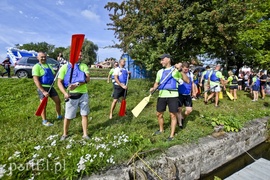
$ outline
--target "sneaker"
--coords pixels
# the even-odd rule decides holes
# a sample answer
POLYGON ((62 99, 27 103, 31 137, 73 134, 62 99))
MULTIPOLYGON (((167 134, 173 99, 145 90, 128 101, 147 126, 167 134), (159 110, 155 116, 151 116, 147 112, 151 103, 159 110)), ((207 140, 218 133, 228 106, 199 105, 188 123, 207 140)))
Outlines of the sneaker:
POLYGON ((45 126, 52 126, 53 124, 47 121, 48 120, 43 120, 42 124, 45 126))
POLYGON ((253 102, 257 101, 253 99, 254 100, 250 100, 253 102))
POLYGON ((91 138, 88 136, 82 136, 83 139, 88 140, 91 138))
POLYGON ((192 100, 196 100, 197 99, 193 97, 192 100))
POLYGON ((154 135, 152 136, 163 134, 161 133, 164 133, 159 130, 158 130, 152 134, 154 135))
POLYGON ((63 118, 62 114, 61 116, 60 114, 57 118, 57 120, 62 120, 63 118))
POLYGON ((173 137, 169 137, 168 136, 167 141, 171 141, 175 138, 173 137))
POLYGON ((62 135, 60 139, 60 141, 65 141, 63 140, 67 139, 68 135, 62 135))

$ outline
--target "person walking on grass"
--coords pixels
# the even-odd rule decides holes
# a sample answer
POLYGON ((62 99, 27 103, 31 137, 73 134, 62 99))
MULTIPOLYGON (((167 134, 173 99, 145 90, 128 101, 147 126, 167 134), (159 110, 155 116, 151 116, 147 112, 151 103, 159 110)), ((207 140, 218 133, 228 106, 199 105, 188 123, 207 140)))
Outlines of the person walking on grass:
POLYGON ((124 59, 121 59, 119 62, 119 67, 116 67, 114 70, 113 77, 114 75, 114 80, 113 87, 114 85, 113 96, 112 94, 113 99, 110 110, 109 119, 112 119, 113 115, 113 112, 116 106, 116 104, 121 97, 125 97, 124 96, 127 90, 127 86, 128 76, 129 72, 128 71, 125 67, 125 63, 126 63, 124 59))
MULTIPOLYGON (((116 63, 115 61, 114 66, 109 72, 107 79, 107 83, 110 83, 110 78, 113 86, 113 90, 114 90, 114 85, 115 81, 113 73, 114 74, 115 67, 116 69, 119 65, 117 61, 116 63)), ((113 92, 112 92, 111 96, 113 96, 113 92)))
POLYGON ((154 91, 158 88, 159 92, 156 109, 157 111, 156 113, 159 125, 159 130, 158 130, 152 135, 158 135, 164 133, 164 118, 163 116, 167 105, 169 108, 171 123, 171 130, 170 135, 167 140, 169 141, 173 140, 177 123, 177 115, 179 103, 178 85, 178 81, 182 79, 184 81, 188 83, 189 83, 189 79, 186 75, 186 74, 181 72, 181 73, 178 71, 182 71, 182 64, 180 63, 175 65, 175 69, 171 64, 172 64, 171 56, 168 54, 164 54, 158 58, 162 59, 159 61, 164 69, 159 70, 157 73, 155 82, 152 88, 150 88, 150 92, 152 93, 154 91))
POLYGON ((219 70, 220 70, 221 66, 219 63, 217 66, 216 64, 215 70, 211 71, 210 76, 209 74, 208 82, 210 86, 211 92, 211 93, 208 97, 206 103, 206 105, 208 101, 215 95, 215 107, 219 107, 218 103, 219 101, 219 93, 221 90, 221 85, 224 86, 223 83, 224 85, 224 80, 222 74, 219 70))
MULTIPOLYGON (((39 61, 39 63, 35 64, 32 69, 32 73, 34 82, 37 88, 38 95, 40 99, 40 103, 44 97, 51 97, 55 104, 55 108, 57 115, 57 119, 62 119, 61 110, 61 102, 57 92, 53 86, 50 90, 50 86, 54 83, 54 79, 55 73, 51 66, 47 63, 46 58, 47 58, 45 53, 43 52, 39 52, 37 58, 39 61)), ((46 113, 46 106, 41 114, 42 120, 42 124, 45 126, 52 126, 53 124, 47 120, 46 113)))
POLYGON ((230 71, 228 72, 229 76, 226 83, 229 83, 229 88, 230 92, 233 96, 234 97, 234 101, 237 100, 237 96, 238 84, 238 79, 236 75, 234 75, 232 71, 230 71))
POLYGON ((264 70, 261 70, 260 73, 260 87, 261 97, 264 101, 265 97, 265 93, 266 85, 267 76, 264 72, 264 70))
POLYGON ((183 62, 182 65, 182 72, 180 73, 184 73, 189 79, 189 81, 188 83, 183 81, 179 82, 178 88, 179 98, 179 106, 177 114, 178 125, 181 130, 183 127, 183 122, 186 117, 192 112, 192 94, 191 94, 194 90, 194 84, 192 71, 191 73, 189 69, 189 65, 187 62, 183 62), (183 106, 185 106, 185 110, 184 115, 182 111, 183 106))
POLYGON ((2 73, 2 78, 6 73, 10 79, 11 78, 10 71, 10 66, 11 64, 10 59, 11 58, 7 57, 6 58, 2 63, 3 66, 6 72, 2 73))
POLYGON ((74 66, 71 84, 70 81, 71 71, 72 67, 71 63, 65 64, 61 67, 59 71, 58 82, 58 86, 61 92, 63 93, 66 100, 65 109, 65 114, 63 130, 63 134, 59 140, 65 140, 68 136, 68 130, 70 125, 70 121, 76 117, 77 109, 80 108, 80 112, 82 120, 82 126, 83 134, 82 138, 87 140, 90 139, 88 135, 88 114, 90 113, 89 104, 89 99, 87 87, 87 84, 90 80, 89 69, 87 65, 81 62, 82 54, 80 53, 78 62, 74 66))
POLYGON ((202 88, 203 86, 203 91, 205 91, 204 96, 204 103, 206 103, 208 95, 209 85, 208 80, 211 70, 210 71, 210 66, 206 66, 206 70, 202 73, 202 76, 200 80, 200 84, 199 84, 202 88))
POLYGON ((253 102, 258 101, 258 94, 260 87, 260 79, 259 74, 256 75, 255 73, 252 79, 252 86, 253 96, 253 100, 252 100, 253 102))

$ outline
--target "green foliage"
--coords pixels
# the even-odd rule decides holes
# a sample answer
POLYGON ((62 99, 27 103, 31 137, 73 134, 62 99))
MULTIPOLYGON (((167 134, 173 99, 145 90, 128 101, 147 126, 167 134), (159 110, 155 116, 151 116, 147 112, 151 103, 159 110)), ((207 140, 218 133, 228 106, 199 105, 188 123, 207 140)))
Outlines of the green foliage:
POLYGON ((242 128, 242 124, 233 116, 225 117, 223 115, 219 114, 217 117, 211 118, 212 122, 213 123, 211 123, 213 127, 220 126, 218 125, 224 126, 224 130, 228 132, 230 131, 235 132, 233 131, 237 132, 242 128))
MULTIPOLYGON (((155 111, 156 105, 157 93, 153 94, 149 103, 137 118, 133 117, 131 110, 145 97, 149 95, 149 90, 153 85, 155 81, 130 79, 127 100, 127 116, 119 117, 118 115, 120 104, 118 102, 113 115, 113 119, 109 120, 109 111, 112 100, 111 96, 112 90, 112 84, 103 79, 99 80, 92 79, 87 85, 89 94, 90 106, 89 124, 88 128, 90 139, 89 141, 82 140, 81 118, 78 113, 76 118, 71 121, 69 133, 70 137, 64 141, 59 140, 62 133, 63 125, 63 121, 56 120, 55 108, 51 98, 48 102, 47 109, 47 119, 55 124, 50 127, 46 127, 41 124, 41 118, 33 115, 39 105, 39 101, 34 83, 32 79, 13 79, 1 78, 0 105, 0 150, 1 154, 0 159, 0 169, 3 174, 2 179, 29 179, 34 176, 34 179, 76 179, 111 167, 122 163, 126 164, 135 152, 148 152, 143 154, 144 158, 153 158, 171 146, 178 144, 190 143, 197 142, 199 138, 207 136, 213 132, 213 128, 211 124, 214 118, 222 121, 223 124, 228 123, 230 128, 239 128, 251 119, 268 116, 270 112, 268 105, 270 102, 268 96, 264 101, 260 100, 252 104, 247 92, 238 92, 238 99, 236 102, 230 101, 224 97, 220 102, 220 108, 215 108, 213 104, 209 104, 205 106, 202 100, 193 101, 193 112, 184 120, 184 129, 176 129, 175 139, 171 142, 166 142, 167 137, 170 135, 170 121, 168 112, 164 113, 164 120, 165 133, 158 136, 151 136, 158 128, 158 124, 155 111), (12 175, 10 172, 9 167, 12 167, 12 175), (238 126, 235 122, 239 122, 238 126), (156 149, 158 151, 150 151, 156 149), (40 166, 38 170, 38 162, 40 166)), ((64 105, 63 95, 60 95, 62 101, 61 106, 63 109, 64 105)), ((57 91, 60 93, 57 87, 55 85, 57 91)))
POLYGON ((151 1, 144 0, 140 1, 127 0, 120 3, 109 2, 105 7, 110 13, 111 23, 108 23, 109 29, 114 31, 116 38, 121 42, 114 46, 120 48, 125 52, 128 52, 137 62, 147 67, 147 69, 155 71, 159 66, 158 56, 164 52, 172 54, 176 62, 183 61, 188 61, 200 55, 206 55, 211 58, 217 58, 227 67, 235 65, 239 68, 245 65, 252 65, 266 67, 269 61, 269 42, 270 38, 269 33, 269 1, 237 1, 233 0, 227 1, 185 1, 173 0, 167 1, 163 0, 151 1))

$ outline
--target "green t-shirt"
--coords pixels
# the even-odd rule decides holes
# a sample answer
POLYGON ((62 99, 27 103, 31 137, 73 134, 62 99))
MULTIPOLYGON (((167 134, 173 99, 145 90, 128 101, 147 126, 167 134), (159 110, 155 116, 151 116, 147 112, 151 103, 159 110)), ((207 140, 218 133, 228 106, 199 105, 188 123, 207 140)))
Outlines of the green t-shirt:
POLYGON ((114 68, 112 68, 109 72, 110 77, 114 72, 114 68))
MULTIPOLYGON (((159 90, 159 97, 166 98, 164 97, 168 98, 173 97, 177 97, 179 96, 177 88, 174 90, 159 90)), ((177 80, 176 81, 180 81, 178 80, 182 79, 182 74, 175 69, 172 73, 173 78, 177 80)), ((164 69, 162 69, 158 71, 156 76, 156 80, 154 80, 158 83, 160 83, 160 82, 164 69)), ((178 83, 176 82, 176 87, 178 87, 178 83)), ((165 70, 171 69, 171 67, 166 69, 165 70)))
MULTIPOLYGON (((32 69, 32 76, 36 76, 40 77, 44 75, 45 73, 44 69, 43 69, 39 63, 38 63, 34 65, 32 69)), ((54 70, 52 68, 49 64, 43 64, 41 65, 45 68, 50 68, 52 70, 53 74, 55 74, 54 70)), ((48 85, 42 84, 43 87, 50 87, 50 85, 48 85)))
MULTIPOLYGON (((87 85, 85 84, 83 84, 79 86, 78 87, 71 91, 69 92, 74 93, 87 93, 87 85)), ((60 68, 58 78, 62 80, 63 80, 67 72, 67 64, 65 64, 60 68)), ((87 65, 83 63, 80 63, 79 67, 81 71, 85 72, 84 73, 89 75, 89 69, 87 65)))
MULTIPOLYGON (((225 79, 224 78, 221 72, 220 71, 216 71, 216 76, 221 79, 225 79)), ((210 86, 220 85, 220 81, 215 82, 210 80, 210 86)), ((209 75, 209 79, 210 78, 212 74, 214 71, 211 71, 209 75)))

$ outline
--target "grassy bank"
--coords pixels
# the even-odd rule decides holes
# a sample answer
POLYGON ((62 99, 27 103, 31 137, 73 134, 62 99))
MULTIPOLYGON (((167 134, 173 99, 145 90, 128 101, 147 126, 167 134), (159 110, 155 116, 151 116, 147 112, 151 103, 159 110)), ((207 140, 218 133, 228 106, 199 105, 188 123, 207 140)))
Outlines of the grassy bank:
MULTIPOLYGON (((35 87, 32 79, 0 79, 1 86, 0 97, 0 151, 2 156, 0 156, 0 178, 7 179, 28 179, 33 176, 36 179, 56 179, 75 178, 83 175, 92 173, 119 163, 126 163, 133 154, 138 151, 146 151, 156 148, 163 150, 176 144, 195 142, 201 137, 211 134, 213 131, 212 123, 219 121, 229 123, 231 127, 235 125, 243 126, 246 122, 255 118, 263 117, 269 115, 270 111, 269 105, 270 101, 268 97, 264 100, 260 100, 257 102, 252 102, 247 92, 242 91, 238 93, 238 100, 235 102, 228 100, 226 96, 220 102, 220 108, 214 108, 213 104, 206 105, 200 100, 194 101, 194 110, 184 123, 184 130, 177 129, 176 135, 174 140, 170 142, 165 142, 170 132, 170 122, 168 113, 165 113, 165 134, 158 136, 152 136, 153 132, 159 129, 155 113, 156 100, 157 94, 152 97, 150 102, 137 119, 132 115, 131 111, 144 97, 149 95, 148 89, 154 84, 146 80, 130 80, 127 100, 127 116, 123 117, 118 117, 118 113, 120 104, 118 104, 115 110, 113 119, 109 121, 109 111, 111 102, 112 84, 107 84, 105 80, 92 80, 88 85, 90 102, 89 131, 90 141, 83 141, 81 137, 82 133, 81 124, 81 119, 79 116, 71 121, 70 133, 71 137, 62 142, 58 140, 62 134, 63 122, 56 119, 53 103, 49 99, 47 110, 48 120, 55 124, 51 127, 46 127, 41 125, 41 118, 34 115, 39 103, 35 87)), ((149 157, 155 154, 145 154, 149 157)), ((63 102, 62 94, 61 98, 63 102)))

